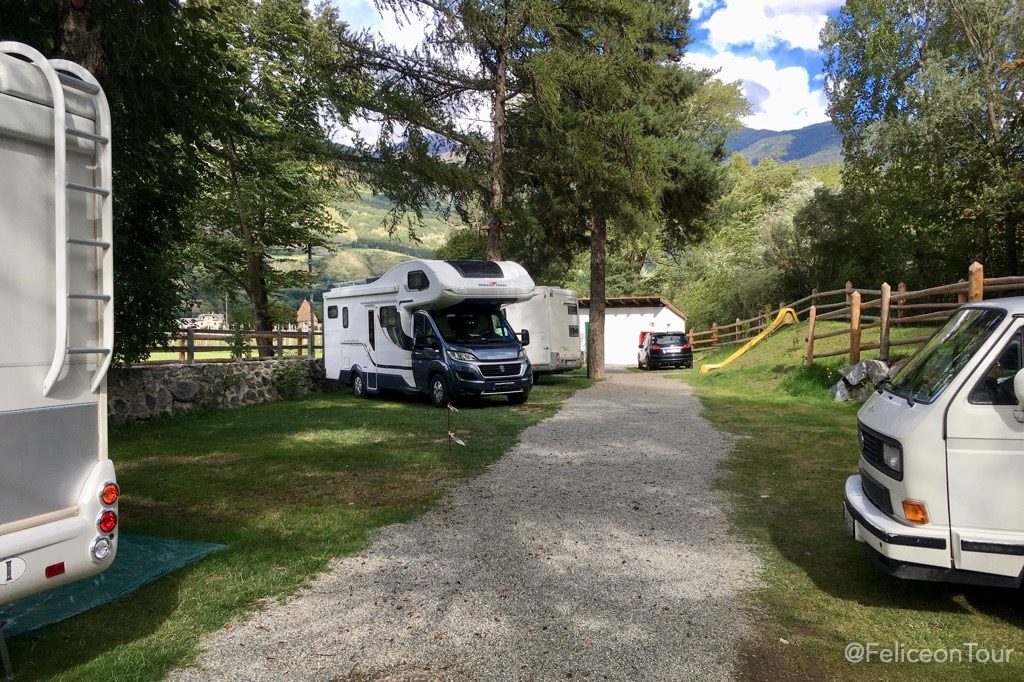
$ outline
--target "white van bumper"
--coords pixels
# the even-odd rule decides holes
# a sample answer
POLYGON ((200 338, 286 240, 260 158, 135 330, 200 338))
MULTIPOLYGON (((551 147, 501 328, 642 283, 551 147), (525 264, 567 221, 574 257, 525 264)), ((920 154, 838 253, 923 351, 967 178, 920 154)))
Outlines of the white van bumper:
POLYGON ((949 570, 951 564, 951 556, 947 529, 912 526, 894 520, 875 506, 864 494, 860 474, 848 477, 845 485, 844 518, 848 532, 857 540, 864 543, 884 558, 893 562, 915 564, 949 570))

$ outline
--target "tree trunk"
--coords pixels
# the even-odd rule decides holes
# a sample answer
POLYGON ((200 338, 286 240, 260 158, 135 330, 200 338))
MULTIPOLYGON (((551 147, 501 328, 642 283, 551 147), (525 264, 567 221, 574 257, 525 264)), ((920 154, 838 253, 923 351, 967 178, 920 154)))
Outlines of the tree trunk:
POLYGON ((507 61, 507 52, 504 46, 497 49, 495 92, 493 106, 493 133, 491 167, 489 220, 488 225, 486 258, 493 261, 501 260, 501 241, 503 229, 501 214, 503 204, 504 164, 506 133, 507 61))
MULTIPOLYGON (((247 266, 249 286, 247 288, 247 292, 250 302, 256 332, 272 332, 274 326, 270 311, 269 295, 263 271, 264 264, 262 258, 257 254, 251 254, 248 258, 247 266)), ((256 343, 259 357, 271 357, 275 355, 273 339, 269 338, 257 337, 256 343)))
POLYGON ((101 80, 105 74, 105 56, 99 31, 89 29, 85 10, 86 0, 58 0, 58 52, 61 57, 80 64, 101 80))
POLYGON ((605 321, 605 273, 607 245, 606 224, 603 217, 594 212, 591 217, 591 257, 589 330, 587 336, 587 373, 589 378, 598 379, 605 377, 604 339, 605 321))

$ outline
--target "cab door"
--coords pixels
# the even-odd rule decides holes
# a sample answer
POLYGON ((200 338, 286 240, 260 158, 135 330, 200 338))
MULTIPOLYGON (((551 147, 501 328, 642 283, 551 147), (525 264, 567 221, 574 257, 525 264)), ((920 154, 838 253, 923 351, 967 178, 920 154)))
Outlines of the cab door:
POLYGON ((441 345, 428 315, 421 311, 414 314, 413 323, 413 339, 412 364, 414 380, 417 390, 424 392, 428 391, 431 368, 441 361, 441 345))
POLYGON ((948 500, 953 560, 956 568, 1014 577, 1020 575, 1024 564, 1024 421, 1013 390, 1013 379, 1024 364, 1024 321, 1017 319, 995 348, 995 354, 972 374, 963 390, 959 391, 947 410, 946 429, 948 500))

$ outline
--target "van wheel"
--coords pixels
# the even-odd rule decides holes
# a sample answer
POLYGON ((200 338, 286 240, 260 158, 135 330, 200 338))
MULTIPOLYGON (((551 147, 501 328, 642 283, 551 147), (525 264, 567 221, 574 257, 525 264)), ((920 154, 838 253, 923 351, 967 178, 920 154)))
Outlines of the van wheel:
POLYGON ((431 377, 430 384, 430 400, 432 405, 439 408, 447 408, 450 402, 450 394, 445 377, 440 374, 436 374, 431 377))
POLYGON ((518 405, 526 403, 528 399, 529 395, 529 390, 520 393, 510 394, 507 395, 507 398, 510 404, 514 405, 518 405))
POLYGON ((367 393, 364 376, 359 372, 354 372, 352 378, 352 390, 354 397, 361 399, 367 397, 367 393))

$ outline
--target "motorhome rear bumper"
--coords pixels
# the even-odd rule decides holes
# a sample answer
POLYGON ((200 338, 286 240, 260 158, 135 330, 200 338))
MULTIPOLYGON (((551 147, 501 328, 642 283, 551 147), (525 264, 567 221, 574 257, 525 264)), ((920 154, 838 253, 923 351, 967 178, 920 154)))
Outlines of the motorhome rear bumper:
POLYGON ((578 355, 571 357, 566 357, 562 356, 557 353, 551 353, 550 361, 546 363, 533 365, 532 366, 534 373, 556 373, 569 371, 583 367, 583 361, 582 356, 578 355))
POLYGON ((853 475, 847 479, 845 487, 844 518, 848 530, 856 540, 862 542, 887 561, 948 570, 952 562, 948 543, 948 530, 944 528, 910 526, 895 520, 876 507, 864 494, 860 475, 853 475))

